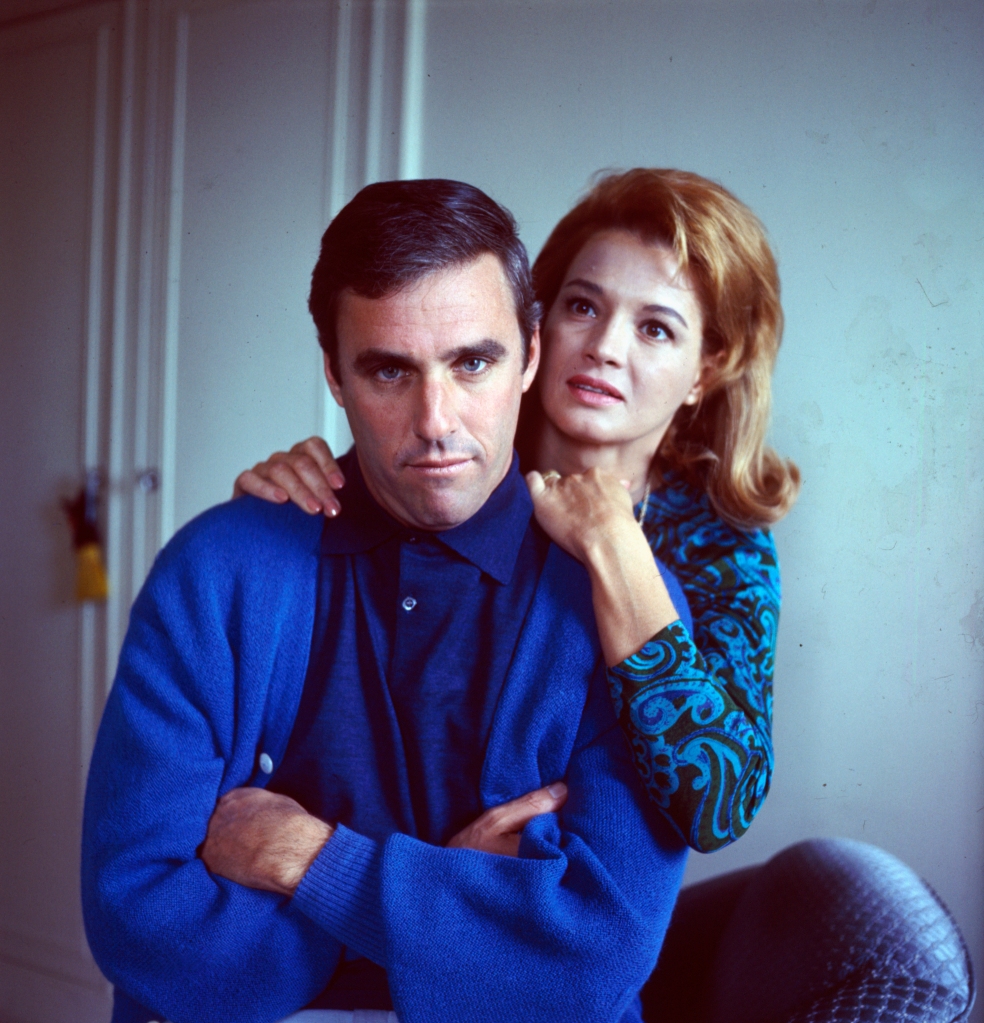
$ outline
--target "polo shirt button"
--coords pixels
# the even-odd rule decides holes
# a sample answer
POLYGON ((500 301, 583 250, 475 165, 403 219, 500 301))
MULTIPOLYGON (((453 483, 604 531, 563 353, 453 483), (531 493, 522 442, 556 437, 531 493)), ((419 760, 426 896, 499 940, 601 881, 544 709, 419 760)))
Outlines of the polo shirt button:
POLYGON ((272 773, 274 764, 271 757, 266 753, 262 753, 259 758, 259 768, 263 773, 268 775, 272 773))
POLYGON ((409 612, 415 607, 417 603, 416 599, 411 596, 406 596, 402 602, 402 606, 405 611, 409 612))

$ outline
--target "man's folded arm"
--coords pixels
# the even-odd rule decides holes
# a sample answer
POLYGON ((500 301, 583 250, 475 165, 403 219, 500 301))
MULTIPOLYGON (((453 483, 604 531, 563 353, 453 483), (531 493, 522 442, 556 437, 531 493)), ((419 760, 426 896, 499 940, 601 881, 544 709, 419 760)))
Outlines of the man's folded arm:
POLYGON ((219 794, 249 779, 257 751, 236 746, 239 733, 260 735, 265 693, 246 700, 239 684, 242 673, 261 678, 265 669, 250 649, 231 650, 229 630, 248 624, 215 614, 215 607, 235 604, 215 587, 235 587, 227 571, 210 571, 209 558, 222 547, 204 542, 201 528, 175 542, 185 557, 166 549, 134 607, 116 679, 106 707, 90 769, 83 828, 82 891, 86 928, 92 952, 106 976, 135 1000, 176 1023, 234 1019, 267 1023, 296 1009, 324 987, 339 956, 339 944, 278 895, 242 887, 210 873, 197 854, 219 794))
POLYGON ((555 1021, 559 1019, 618 1020, 653 968, 686 862, 683 844, 666 823, 655 821, 618 726, 597 724, 612 718, 606 692, 586 709, 581 734, 592 733, 572 754, 566 779, 570 795, 561 813, 538 816, 525 829, 518 857, 436 847, 397 833, 381 844, 342 827, 336 830, 295 892, 294 904, 345 944, 385 967, 400 1023, 419 1023, 442 1019, 555 1021))

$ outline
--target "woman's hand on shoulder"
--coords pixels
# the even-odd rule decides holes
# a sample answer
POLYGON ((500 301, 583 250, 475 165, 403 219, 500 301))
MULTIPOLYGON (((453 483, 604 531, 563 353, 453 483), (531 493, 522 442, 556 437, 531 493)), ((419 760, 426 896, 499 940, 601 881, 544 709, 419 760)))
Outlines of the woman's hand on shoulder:
POLYGON ((276 452, 268 459, 241 473, 234 483, 233 499, 248 494, 273 503, 283 504, 289 500, 309 514, 322 513, 330 518, 336 516, 342 508, 334 492, 344 487, 345 479, 326 442, 321 437, 313 436, 296 444, 287 452, 276 452))
POLYGON ((622 537, 641 532, 635 521, 631 497, 625 485, 613 476, 593 467, 584 473, 561 476, 554 473, 529 472, 526 477, 537 521, 552 540, 581 562, 587 564, 598 547, 618 544, 622 537))
POLYGON ((612 667, 638 651, 652 637, 679 617, 659 572, 645 536, 634 517, 631 496, 619 479, 593 468, 586 473, 567 476, 531 472, 527 477, 537 520, 553 541, 586 565, 592 586, 592 596, 599 637, 607 665, 612 667))

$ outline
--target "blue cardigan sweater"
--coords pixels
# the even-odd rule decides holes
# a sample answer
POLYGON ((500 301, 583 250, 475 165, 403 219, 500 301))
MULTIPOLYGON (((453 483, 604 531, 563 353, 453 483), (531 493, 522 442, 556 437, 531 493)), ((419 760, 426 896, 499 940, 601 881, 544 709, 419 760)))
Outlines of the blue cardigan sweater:
POLYGON ((93 755, 83 819, 82 904, 92 954, 120 993, 116 1021, 165 1017, 177 1023, 272 1023, 307 1003, 326 986, 347 940, 357 939, 359 916, 340 922, 332 891, 344 891, 347 856, 357 857, 358 899, 373 891, 380 934, 367 935, 383 959, 401 1023, 638 1020, 637 994, 654 965, 682 877, 687 848, 650 802, 612 711, 584 568, 552 546, 495 714, 480 785, 483 808, 494 806, 562 777, 570 792, 562 813, 537 817, 526 827, 518 858, 436 847, 397 833, 372 850, 357 840, 342 842, 292 899, 243 887, 209 873, 197 854, 217 799, 234 786, 266 783, 260 766, 280 763, 299 703, 311 643, 321 518, 247 498, 212 509, 185 527, 163 551, 136 602, 93 755))

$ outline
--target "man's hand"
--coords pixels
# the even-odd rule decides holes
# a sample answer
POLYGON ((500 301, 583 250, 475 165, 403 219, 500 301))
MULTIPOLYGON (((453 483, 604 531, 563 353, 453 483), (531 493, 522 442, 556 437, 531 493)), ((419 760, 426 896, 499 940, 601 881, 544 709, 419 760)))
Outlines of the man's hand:
POLYGON ((447 843, 447 847, 468 848, 503 855, 517 856, 522 830, 529 821, 539 815, 558 811, 567 799, 567 786, 561 781, 490 809, 456 835, 447 843))
POLYGON ((201 857, 210 871, 245 886, 291 896, 334 830, 330 825, 309 814, 293 799, 258 788, 237 788, 230 791, 219 800, 209 822, 206 840, 201 850, 201 857))

